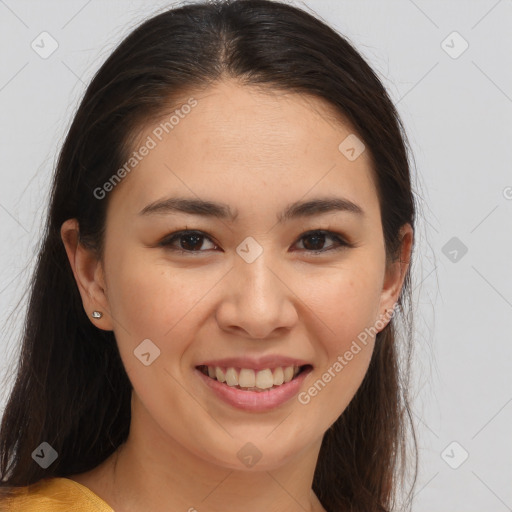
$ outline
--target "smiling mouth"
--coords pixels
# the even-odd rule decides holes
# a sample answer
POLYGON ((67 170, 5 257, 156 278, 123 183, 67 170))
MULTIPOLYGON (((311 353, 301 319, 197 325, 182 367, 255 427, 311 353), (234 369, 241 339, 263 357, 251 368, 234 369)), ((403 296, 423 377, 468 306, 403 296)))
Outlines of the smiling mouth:
POLYGON ((216 380, 228 386, 241 390, 261 392, 277 388, 295 379, 298 375, 312 368, 311 364, 301 366, 277 367, 273 369, 266 369, 259 371, 243 368, 225 368, 202 365, 197 366, 196 368, 211 379, 216 380))

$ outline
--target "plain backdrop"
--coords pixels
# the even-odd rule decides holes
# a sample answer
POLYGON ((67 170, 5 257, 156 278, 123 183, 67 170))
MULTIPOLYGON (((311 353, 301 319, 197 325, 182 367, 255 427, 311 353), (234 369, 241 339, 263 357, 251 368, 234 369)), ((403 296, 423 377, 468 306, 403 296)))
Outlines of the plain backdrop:
MULTIPOLYGON (((413 182, 420 206, 413 280, 416 309, 414 380, 411 384, 413 416, 418 436, 420 461, 414 508, 415 512, 504 512, 512 509, 512 336, 512 30, 512 0, 446 1, 419 0, 373 1, 310 0, 290 3, 311 10, 348 38, 371 64, 389 91, 404 122, 414 152, 413 182)), ((0 176, 0 380, 0 414, 5 406, 17 362, 24 309, 23 294, 34 263, 47 205, 50 177, 67 128, 88 82, 119 41, 144 19, 174 2, 76 0, 58 1, 0 0, 0 141, 1 153, 0 176), (48 52, 58 45, 50 56, 42 55, 41 37, 48 52)))

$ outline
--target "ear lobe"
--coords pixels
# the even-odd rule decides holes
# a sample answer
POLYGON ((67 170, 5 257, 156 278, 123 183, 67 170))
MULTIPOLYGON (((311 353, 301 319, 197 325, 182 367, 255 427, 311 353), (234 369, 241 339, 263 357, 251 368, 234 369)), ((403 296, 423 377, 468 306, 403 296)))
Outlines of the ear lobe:
MULTIPOLYGON (((386 308, 392 310, 397 302, 400 295, 406 274, 409 267, 414 237, 414 232, 411 225, 407 222, 400 230, 401 243, 399 253, 399 258, 390 264, 386 270, 381 297, 380 309, 384 310, 386 308)), ((381 314, 385 313, 382 311, 381 314)))
POLYGON ((84 309, 89 318, 99 328, 106 330, 112 330, 112 322, 109 313, 110 309, 107 297, 102 265, 92 250, 88 249, 79 242, 79 225, 77 219, 68 219, 61 225, 61 237, 81 296, 84 309), (92 319, 92 312, 96 310, 102 312, 103 316, 99 319, 92 319))

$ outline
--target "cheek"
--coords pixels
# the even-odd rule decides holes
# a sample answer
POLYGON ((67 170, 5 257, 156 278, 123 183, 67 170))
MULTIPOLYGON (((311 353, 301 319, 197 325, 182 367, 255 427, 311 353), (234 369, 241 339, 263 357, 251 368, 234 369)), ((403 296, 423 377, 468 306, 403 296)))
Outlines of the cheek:
POLYGON ((330 355, 344 351, 346 346, 363 331, 373 325, 377 319, 377 314, 381 292, 380 285, 379 269, 370 267, 370 265, 360 266, 346 264, 345 268, 339 268, 332 272, 326 273, 316 279, 297 280, 304 283, 299 293, 301 297, 307 298, 306 304, 324 326, 321 331, 327 335, 324 341, 330 355))
POLYGON ((159 367, 165 360, 165 365, 178 364, 181 354, 185 351, 187 340, 193 339, 193 328, 197 329, 197 316, 201 310, 201 299, 214 284, 211 277, 207 279, 198 273, 184 269, 172 269, 162 261, 151 261, 147 258, 137 257, 133 254, 129 257, 120 257, 109 267, 109 303, 114 324, 114 331, 127 373, 133 368, 138 369, 141 363, 134 357, 134 353, 144 340, 150 339, 160 352, 157 361, 159 367))
POLYGON ((375 277, 368 273, 338 273, 338 277, 329 280, 328 286, 317 288, 309 293, 309 305, 319 320, 313 328, 316 335, 318 351, 322 353, 319 365, 304 391, 299 397, 299 402, 317 418, 317 430, 327 429, 343 412, 352 400, 366 375, 375 345, 375 334, 371 329, 375 322, 375 312, 378 305, 379 295, 375 277))
POLYGON ((325 410, 331 411, 325 419, 327 425, 331 424, 348 405, 357 391, 367 371, 373 352, 376 332, 371 328, 375 326, 380 296, 380 267, 361 263, 351 266, 347 264, 343 269, 339 268, 327 278, 317 280, 315 286, 301 292, 308 299, 307 303, 318 320, 312 328, 315 332, 322 355, 319 368, 302 398, 302 403, 315 403, 317 407, 324 408, 326 403, 331 404, 325 410))
POLYGON ((119 258, 117 264, 111 265, 109 287, 112 291, 109 295, 109 301, 113 315, 132 333, 141 336, 161 337, 183 318, 188 311, 192 312, 194 306, 201 299, 201 292, 205 285, 204 281, 198 273, 184 269, 172 269, 169 264, 161 260, 153 260, 143 255, 137 257, 133 254, 129 257, 119 258))

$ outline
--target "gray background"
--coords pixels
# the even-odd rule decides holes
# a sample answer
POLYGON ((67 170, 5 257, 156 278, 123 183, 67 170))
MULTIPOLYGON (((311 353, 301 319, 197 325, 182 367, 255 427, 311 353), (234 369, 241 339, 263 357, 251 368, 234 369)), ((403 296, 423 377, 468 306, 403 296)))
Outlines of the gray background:
MULTIPOLYGON (((309 8, 351 40, 379 74, 402 116, 415 155, 414 186, 421 205, 413 286, 417 306, 414 378, 411 388, 420 452, 420 462, 414 509, 418 512, 500 512, 512 509, 512 382, 511 378, 512 332, 512 136, 512 0, 450 1, 366 1, 312 0, 290 3, 309 8)), ((87 83, 121 38, 128 34, 140 21, 173 2, 111 1, 90 0, 46 1, 0 0, 0 107, 1 111, 0 224, 1 247, 0 254, 0 414, 4 407, 17 359, 19 331, 24 312, 23 293, 34 263, 48 196, 50 173, 74 111, 87 83), (44 60, 30 45, 45 30, 59 43, 55 52, 44 60)))

